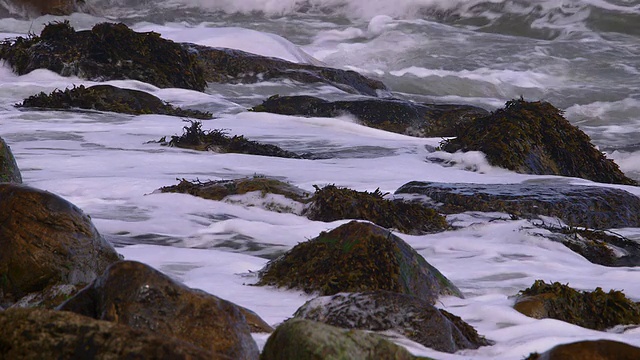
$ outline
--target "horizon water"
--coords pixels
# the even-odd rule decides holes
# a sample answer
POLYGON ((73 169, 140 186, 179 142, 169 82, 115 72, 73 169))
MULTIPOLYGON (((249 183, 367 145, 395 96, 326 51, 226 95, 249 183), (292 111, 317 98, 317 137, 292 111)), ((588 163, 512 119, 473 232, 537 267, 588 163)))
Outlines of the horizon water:
MULTIPOLYGON (((315 186, 333 184, 354 189, 390 193, 409 181, 459 182, 500 184, 528 182, 571 183, 580 186, 613 186, 640 195, 640 188, 596 183, 581 179, 519 174, 491 166, 480 153, 433 154, 441 138, 416 138, 365 127, 349 116, 330 119, 295 117, 245 111, 273 95, 315 95, 330 100, 357 97, 330 86, 277 81, 241 85, 210 84, 204 93, 182 89, 162 89, 135 80, 107 81, 112 85, 146 91, 174 105, 213 112, 215 119, 203 121, 203 129, 218 129, 301 153, 323 153, 323 160, 301 160, 206 152, 164 147, 148 142, 183 132, 184 118, 156 115, 130 115, 84 111, 51 111, 16 109, 13 105, 32 95, 94 82, 74 77, 63 77, 43 69, 18 77, 3 63, 0 68, 0 136, 11 146, 26 185, 50 191, 77 205, 126 259, 142 261, 180 281, 253 310, 273 326, 292 316, 296 309, 314 296, 299 291, 250 286, 257 281, 256 273, 269 259, 348 220, 325 223, 265 210, 258 194, 241 198, 239 203, 209 201, 184 194, 158 194, 157 188, 176 184, 178 179, 221 180, 257 175, 273 176, 312 192, 315 186), (427 159, 436 157, 455 162, 450 166, 427 159)), ((28 18, 22 9, 0 3, 0 37, 7 38, 39 32, 47 22, 68 20, 78 31, 102 22, 124 22, 136 31, 154 31, 173 41, 234 48, 283 59, 354 70, 383 81, 390 89, 388 96, 423 102, 470 104, 494 111, 512 98, 547 101, 564 111, 567 119, 582 130, 630 177, 640 181, 640 3, 636 0, 399 0, 392 2, 377 0, 224 0, 216 1, 194 0, 87 0, 88 13, 28 18)), ((522 359, 533 351, 542 352, 558 344, 590 339, 613 339, 640 347, 640 329, 632 325, 599 332, 551 319, 535 320, 513 310, 513 296, 538 279, 566 284, 578 290, 621 290, 634 301, 640 301, 640 267, 611 268, 593 264, 547 236, 530 220, 511 220, 506 213, 466 213, 447 217, 459 229, 418 237, 397 233, 462 290, 466 298, 441 297, 437 306, 461 317, 496 345, 449 354, 437 352, 402 338, 393 338, 415 354, 441 359, 522 359)), ((613 230, 640 242, 639 227, 613 230)), ((261 348, 269 335, 253 334, 261 348)))

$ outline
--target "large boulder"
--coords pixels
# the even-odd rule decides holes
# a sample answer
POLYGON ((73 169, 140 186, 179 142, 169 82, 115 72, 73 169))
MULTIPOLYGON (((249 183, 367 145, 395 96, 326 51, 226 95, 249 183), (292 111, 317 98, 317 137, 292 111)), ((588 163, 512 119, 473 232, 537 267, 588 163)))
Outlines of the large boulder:
POLYGON ((535 353, 528 356, 525 360, 635 360, 640 359, 640 348, 621 342, 609 340, 595 340, 591 341, 582 341, 566 344, 558 345, 547 351, 541 354, 535 353))
POLYGON ((119 256, 113 248, 98 232, 87 215, 75 206, 58 196, 48 192, 16 184, 2 183, 0 187, 0 250, 0 306, 9 306, 30 293, 39 292, 50 286, 68 284, 81 286, 92 281, 111 264, 119 260, 119 256))
POLYGON ((412 136, 425 137, 444 137, 457 136, 459 128, 478 117, 486 116, 488 112, 482 108, 466 105, 440 104, 425 104, 396 99, 388 99, 376 98, 336 101, 329 101, 311 96, 284 96, 274 95, 266 100, 260 105, 253 107, 250 111, 275 113, 279 114, 318 117, 334 117, 345 114, 353 115, 365 125, 383 130, 412 136))
POLYGON ((0 182, 5 182, 22 183, 22 179, 20 171, 13 155, 10 148, 2 138, 0 138, 0 182))
POLYGON ((321 295, 333 295, 340 292, 359 292, 373 290, 385 290, 412 295, 428 303, 434 304, 439 295, 453 295, 462 297, 461 293, 448 279, 432 266, 408 244, 388 230, 370 223, 352 221, 328 232, 322 232, 318 237, 297 245, 281 257, 270 262, 259 273, 260 280, 257 285, 274 285, 279 287, 296 288, 309 293, 317 292, 321 295))
POLYGON ((295 318, 282 323, 267 340, 260 360, 332 360, 351 359, 374 360, 382 359, 407 360, 416 358, 405 349, 377 335, 362 331, 342 329, 321 323, 303 319, 295 318))
POLYGON ((637 182, 625 176, 616 164, 609 159, 592 144, 588 135, 569 123, 562 115, 561 111, 547 102, 528 102, 521 99, 507 102, 505 109, 500 109, 488 116, 469 123, 461 128, 458 137, 443 142, 441 146, 443 150, 448 152, 467 151, 482 151, 490 164, 522 173, 557 175, 583 178, 598 182, 632 185, 637 185, 637 182))
POLYGON ((620 291, 611 290, 606 294, 601 288, 597 288, 592 292, 580 292, 559 283, 548 284, 537 279, 531 287, 520 292, 514 306, 516 310, 527 316, 539 319, 551 318, 563 321, 590 329, 603 330, 619 325, 640 324, 640 305, 631 301, 620 291))
POLYGON ((5 60, 19 76, 40 68, 48 69, 64 76, 77 76, 91 80, 99 81, 125 79, 139 80, 162 88, 175 87, 203 91, 207 85, 202 70, 195 56, 181 45, 162 38, 155 32, 141 33, 135 32, 123 24, 103 23, 96 25, 90 30, 76 32, 66 21, 46 25, 39 36, 20 37, 14 41, 5 41, 0 47, 0 58, 5 60))
POLYGON ((185 110, 177 108, 146 92, 137 90, 121 88, 110 85, 99 85, 88 87, 81 85, 72 89, 56 90, 47 95, 43 92, 26 99, 16 107, 57 109, 64 110, 75 108, 114 112, 138 115, 143 114, 159 114, 201 119, 212 119, 211 113, 194 110, 185 110))
POLYGON ((135 329, 148 331, 165 336, 178 338, 214 353, 235 359, 257 359, 259 355, 258 347, 250 335, 251 329, 247 321, 248 316, 253 322, 254 327, 262 327, 264 331, 271 331, 270 327, 255 314, 232 303, 201 291, 188 288, 156 270, 142 263, 131 261, 121 261, 111 266, 89 286, 61 305, 58 309, 74 312, 97 319, 111 321, 127 325, 135 329))
MULTIPOLYGON (((0 359, 11 359, 36 360, 45 358, 56 359, 182 359, 187 360, 212 359, 215 357, 210 352, 174 338, 132 329, 127 326, 93 319, 69 312, 39 309, 9 309, 0 313, 0 359)), ((220 356, 215 359, 226 359, 220 356)))
POLYGON ((475 349, 481 346, 491 345, 491 343, 477 333, 475 329, 458 317, 444 310, 439 309, 424 301, 408 295, 384 291, 374 291, 361 293, 342 293, 329 297, 319 297, 306 303, 295 312, 294 316, 343 328, 376 331, 393 331, 427 347, 444 352, 452 353, 464 349, 475 349))

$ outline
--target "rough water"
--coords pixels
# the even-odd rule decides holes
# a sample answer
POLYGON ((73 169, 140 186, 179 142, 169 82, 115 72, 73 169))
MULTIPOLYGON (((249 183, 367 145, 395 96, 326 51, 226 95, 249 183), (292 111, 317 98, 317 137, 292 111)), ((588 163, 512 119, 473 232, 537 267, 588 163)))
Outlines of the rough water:
MULTIPOLYGON (((273 326, 287 318, 311 296, 299 292, 246 286, 256 281, 254 273, 270 259, 302 241, 345 222, 316 223, 295 215, 274 213, 255 206, 209 201, 182 194, 161 194, 154 191, 181 178, 207 180, 229 179, 258 174, 274 176, 313 192, 313 185, 334 184, 360 190, 392 192, 408 181, 491 183, 549 182, 593 184, 586 180, 518 174, 489 166, 480 153, 456 154, 457 166, 447 167, 426 158, 442 139, 414 138, 364 127, 347 117, 328 119, 292 117, 245 111, 272 95, 307 94, 335 100, 353 96, 326 85, 303 85, 287 81, 240 85, 210 84, 205 93, 181 89, 162 89, 136 81, 109 81, 113 85, 147 91, 174 105, 213 112, 216 118, 203 122, 203 129, 221 129, 293 151, 332 154, 323 160, 282 159, 246 155, 205 153, 161 146, 148 141, 182 133, 183 119, 157 115, 132 116, 111 113, 20 110, 12 106, 30 95, 93 82, 60 76, 44 69, 17 77, 5 64, 0 69, 0 135, 12 147, 26 184, 59 194, 89 213, 101 233, 128 259, 143 261, 188 284, 252 309, 273 326)), ((391 90, 389 96, 429 102, 471 104, 494 110, 514 97, 548 101, 565 111, 566 118, 579 127, 631 177, 640 180, 640 2, 628 0, 395 0, 247 0, 87 1, 89 14, 28 18, 23 10, 0 2, 0 37, 11 37, 39 32, 47 22, 69 20, 78 31, 102 22, 124 22, 137 31, 154 31, 171 40, 238 49, 299 62, 307 62, 354 70, 383 81, 391 90)), ((440 306, 464 319, 496 345, 450 354, 439 353, 406 340, 398 340, 416 354, 442 359, 520 359, 534 351, 542 352, 555 345, 584 339, 617 339, 640 347, 640 330, 632 327, 600 333, 551 319, 534 320, 512 310, 513 296, 537 279, 562 282, 581 290, 622 290, 635 301, 640 301, 640 272, 635 268, 609 268, 592 264, 561 244, 539 236, 539 230, 526 220, 510 221, 508 214, 468 214, 449 216, 450 221, 465 228, 421 237, 399 234, 462 290, 467 299, 441 297, 440 306)), ((640 229, 615 229, 630 238, 640 240, 640 229)), ((640 188, 619 186, 639 196, 640 188)), ((261 346, 267 335, 256 334, 255 338, 261 346)))

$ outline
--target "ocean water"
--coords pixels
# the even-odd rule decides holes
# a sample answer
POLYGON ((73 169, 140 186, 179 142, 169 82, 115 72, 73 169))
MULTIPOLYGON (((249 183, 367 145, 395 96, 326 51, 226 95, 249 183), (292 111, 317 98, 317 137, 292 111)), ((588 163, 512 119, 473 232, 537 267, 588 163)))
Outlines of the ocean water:
MULTIPOLYGON (((334 184, 360 190, 391 192, 410 180, 471 183, 570 182, 580 186, 601 185, 580 179, 519 174, 490 166, 480 153, 434 155, 456 160, 457 165, 448 167, 426 159, 442 139, 408 137, 365 127, 348 117, 326 119, 283 116, 245 111, 272 95, 310 94, 333 100, 353 96, 326 85, 304 85, 286 81, 241 85, 211 84, 204 93, 181 89, 162 89, 136 81, 109 81, 113 85, 147 91, 174 105, 210 111, 217 117, 203 122, 203 129, 221 129, 293 151, 331 154, 327 160, 301 160, 200 152, 162 147, 149 141, 180 133, 186 124, 181 118, 155 115, 133 116, 112 113, 20 110, 13 106, 30 95, 93 82, 40 70, 18 77, 5 64, 0 67, 0 135, 12 147, 26 184, 61 195, 89 214, 99 230, 127 259, 143 261, 189 285, 250 308, 275 327, 312 296, 297 291, 248 286, 256 281, 255 272, 283 251, 347 221, 316 222, 291 214, 274 213, 261 208, 259 195, 237 203, 214 202, 182 194, 160 194, 154 190, 182 179, 217 180, 256 175, 275 176, 312 192, 314 185, 334 184)), ((640 181, 640 3, 636 0, 320 0, 147 0, 87 0, 87 12, 63 16, 29 17, 25 10, 0 1, 0 36, 8 38, 40 31, 46 22, 68 20, 77 29, 87 29, 100 21, 124 22, 137 31, 154 31, 169 39, 239 49, 298 62, 307 62, 354 70, 382 80, 392 89, 388 96, 428 102, 472 104, 492 110, 503 106, 505 101, 522 96, 530 100, 545 100, 564 110, 566 118, 590 135, 593 141, 630 176, 640 181)), ((613 339, 640 346, 640 330, 632 326, 599 333, 552 319, 534 320, 512 310, 513 296, 537 279, 562 282, 580 290, 621 289, 633 300, 640 301, 640 270, 631 267, 609 268, 594 264, 547 237, 528 220, 511 221, 506 214, 467 213, 448 217, 460 230, 421 236, 399 235, 464 291, 465 299, 442 297, 437 305, 463 318, 496 345, 450 354, 439 353, 403 339, 397 340, 414 353, 441 359, 520 359, 534 351, 542 352, 558 344, 587 339, 613 339)), ((614 230, 640 242, 640 228, 614 230)), ((268 335, 255 333, 254 337, 261 347, 268 335)), ((640 196, 640 188, 618 186, 640 196)))

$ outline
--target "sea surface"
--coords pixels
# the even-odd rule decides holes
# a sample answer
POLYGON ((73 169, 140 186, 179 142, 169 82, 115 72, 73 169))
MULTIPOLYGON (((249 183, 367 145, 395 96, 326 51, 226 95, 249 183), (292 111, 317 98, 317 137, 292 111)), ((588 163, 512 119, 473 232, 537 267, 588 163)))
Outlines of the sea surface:
MULTIPOLYGON (((605 186, 580 179, 519 174, 490 166, 481 153, 431 154, 442 139, 408 137, 365 127, 348 117, 326 119, 285 116, 245 111, 272 95, 308 94, 334 100, 354 97, 330 86, 277 81, 248 85, 210 84, 205 93, 181 89, 162 89, 137 81, 108 81, 111 85, 147 91, 174 105, 213 112, 215 119, 203 121, 203 129, 218 129, 294 151, 326 154, 327 160, 302 160, 201 152, 163 147, 149 141, 182 133, 184 118, 155 115, 137 116, 86 111, 44 111, 17 109, 14 105, 30 95, 93 82, 40 69, 19 77, 3 64, 0 68, 0 135, 12 147, 26 184, 58 194, 85 210, 100 231, 127 259, 143 261, 181 281, 254 310, 274 327, 313 296, 298 291, 248 286, 257 280, 255 272, 287 249, 347 222, 322 223, 292 214, 275 213, 261 208, 261 196, 246 197, 238 203, 215 202, 181 194, 160 194, 156 190, 184 179, 206 181, 261 175, 277 177, 311 192, 315 186, 334 184, 354 189, 392 193, 408 181, 495 183, 545 182, 605 186), (454 166, 426 159, 433 156, 456 161, 454 166)), ((355 70, 385 82, 391 91, 380 95, 426 102, 472 104, 494 111, 512 98, 548 101, 564 111, 567 119, 591 136, 592 140, 631 177, 640 180, 640 2, 636 0, 188 0, 87 0, 87 12, 66 16, 29 17, 25 10, 0 1, 0 37, 10 38, 39 32, 47 22, 68 20, 78 31, 102 22, 123 22, 137 31, 153 31, 175 41, 234 48, 289 60, 355 70)), ((610 268, 594 264, 551 239, 530 220, 510 220, 508 214, 467 213, 448 217, 460 229, 424 236, 399 235, 464 291, 466 298, 442 297, 437 305, 463 318, 496 345, 447 355, 398 338, 413 353, 441 359, 521 359, 531 352, 546 350, 558 344, 587 339, 613 339, 640 346, 640 329, 633 326, 597 332, 552 319, 535 320, 512 310, 515 295, 538 279, 560 282, 581 290, 622 290, 632 299, 640 302, 640 268, 610 268)), ((617 233, 640 241, 639 228, 615 229, 617 233)), ((640 196, 640 188, 618 186, 640 196)), ((268 335, 254 334, 261 347, 268 335)))

